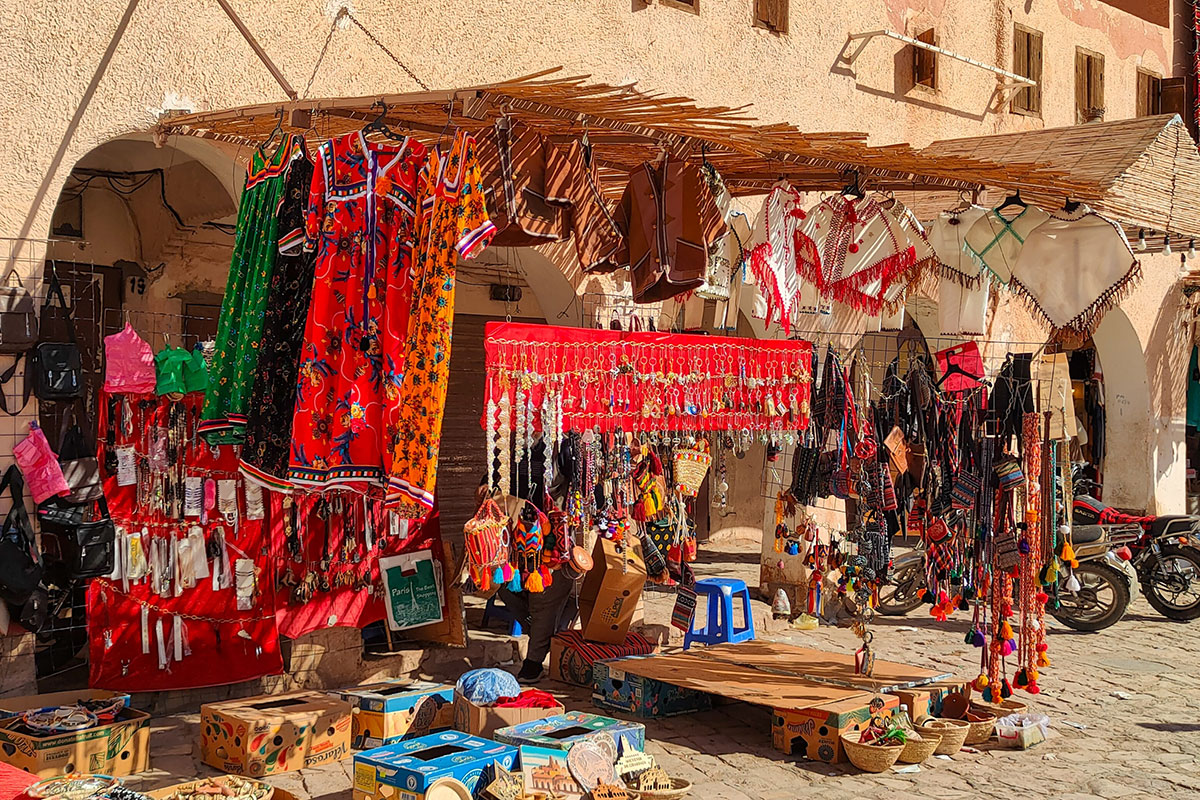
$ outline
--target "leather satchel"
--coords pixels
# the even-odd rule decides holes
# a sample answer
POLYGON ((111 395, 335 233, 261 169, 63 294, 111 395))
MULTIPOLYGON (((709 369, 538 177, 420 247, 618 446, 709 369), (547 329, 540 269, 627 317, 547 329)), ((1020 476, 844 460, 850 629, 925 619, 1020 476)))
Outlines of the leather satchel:
POLYGON ((15 273, 10 271, 6 284, 0 287, 0 354, 20 354, 25 352, 38 340, 38 322, 36 305, 33 296, 18 280, 14 283, 15 273))
POLYGON ((0 598, 18 606, 26 603, 38 588, 42 579, 43 569, 33 530, 24 505, 24 479, 15 464, 8 468, 0 485, 0 493, 8 488, 12 502, 12 506, 0 530, 0 598))
POLYGON ((56 275, 52 273, 47 299, 43 306, 41 328, 38 341, 28 353, 26 382, 32 382, 33 393, 39 400, 46 401, 80 399, 84 394, 82 356, 77 342, 72 309, 68 306, 56 275))

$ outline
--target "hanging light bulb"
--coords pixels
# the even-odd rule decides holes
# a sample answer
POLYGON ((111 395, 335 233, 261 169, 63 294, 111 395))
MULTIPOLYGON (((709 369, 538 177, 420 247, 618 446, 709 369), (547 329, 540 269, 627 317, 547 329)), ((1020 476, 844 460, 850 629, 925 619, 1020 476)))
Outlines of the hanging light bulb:
POLYGON ((1189 246, 1187 254, 1187 258, 1190 260, 1195 258, 1197 254, 1196 251, 1196 243, 1194 238, 1189 241, 1189 246))
POLYGON ((1137 243, 1137 249, 1140 251, 1145 251, 1147 247, 1146 234, 1145 229, 1140 229, 1138 238, 1137 243))
POLYGON ((1170 242, 1169 235, 1165 235, 1163 245, 1163 254, 1168 255, 1172 254, 1173 250, 1172 250, 1170 242))
POLYGON ((1182 252, 1180 254, 1180 267, 1178 271, 1178 277, 1183 278, 1188 277, 1190 274, 1187 264, 1187 254, 1182 252))

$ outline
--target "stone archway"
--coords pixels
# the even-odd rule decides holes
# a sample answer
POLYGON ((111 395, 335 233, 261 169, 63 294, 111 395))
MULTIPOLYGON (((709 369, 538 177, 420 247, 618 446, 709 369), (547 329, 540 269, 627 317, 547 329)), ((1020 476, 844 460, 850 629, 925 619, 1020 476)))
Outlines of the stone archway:
POLYGON ((1104 466, 1104 501, 1110 505, 1124 508, 1153 510, 1155 506, 1155 470, 1152 457, 1157 437, 1151 412, 1150 389, 1145 368, 1145 355, 1138 335, 1125 312, 1118 307, 1108 312, 1094 334, 1093 339, 1104 382, 1106 452, 1113 456, 1106 458, 1104 466))

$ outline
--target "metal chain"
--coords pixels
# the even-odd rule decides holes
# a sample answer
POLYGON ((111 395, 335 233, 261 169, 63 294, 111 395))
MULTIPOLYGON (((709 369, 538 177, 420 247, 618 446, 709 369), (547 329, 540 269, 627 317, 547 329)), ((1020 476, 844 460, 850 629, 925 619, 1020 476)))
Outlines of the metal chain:
POLYGON ((425 91, 430 91, 430 86, 423 81, 370 31, 355 17, 348 7, 343 6, 337 12, 316 62, 301 97, 307 98, 318 71, 323 62, 338 25, 344 17, 355 25, 367 38, 384 52, 417 84, 425 91))
POLYGON ((343 7, 342 11, 351 22, 362 31, 364 35, 382 50, 416 83, 425 91, 430 91, 430 86, 423 81, 375 36, 350 12, 348 8, 343 7))
POLYGON ((349 13, 348 9, 343 6, 338 12, 332 23, 318 58, 315 63, 311 74, 300 97, 307 98, 318 71, 322 64, 325 58, 333 36, 342 17, 349 13))

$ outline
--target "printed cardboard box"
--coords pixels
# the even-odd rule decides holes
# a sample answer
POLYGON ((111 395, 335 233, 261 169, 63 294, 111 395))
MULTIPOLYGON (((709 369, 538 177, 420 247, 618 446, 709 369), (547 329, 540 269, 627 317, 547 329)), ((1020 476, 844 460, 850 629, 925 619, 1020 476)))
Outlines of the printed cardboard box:
POLYGON ((486 739, 491 738, 497 730, 563 714, 565 710, 564 705, 558 704, 552 708, 524 708, 480 706, 456 692, 454 703, 454 727, 459 731, 486 739))
POLYGON ((708 710, 712 708, 712 698, 709 694, 677 686, 653 679, 625 672, 623 666, 634 658, 598 661, 593 666, 593 703, 599 707, 626 712, 640 718, 651 719, 708 710))
POLYGON ((579 613, 584 639, 591 641, 619 644, 624 642, 632 622, 646 579, 646 571, 640 545, 636 543, 623 556, 611 540, 598 538, 593 551, 593 567, 584 578, 579 595, 579 613))
POLYGON ((281 695, 261 696, 201 705, 201 753, 203 762, 227 773, 259 777, 340 760, 350 754, 351 706, 347 702, 318 692, 301 691, 281 695))
POLYGON ((430 732, 452 727, 454 719, 453 701, 454 687, 433 682, 392 679, 386 681, 330 692, 333 696, 350 703, 353 710, 351 730, 351 744, 354 749, 369 749, 397 741, 407 733, 412 722, 413 713, 418 703, 426 697, 432 696, 440 704, 430 732))
POLYGON ((586 641, 579 630, 568 630, 554 636, 551 643, 549 677, 560 682, 589 688, 593 688, 593 666, 597 661, 652 654, 657 650, 656 646, 639 633, 630 631, 621 644, 606 644, 586 641))
POLYGON ((456 731, 445 731, 354 754, 353 800, 421 800, 432 783, 443 778, 452 778, 460 782, 473 794, 486 773, 488 782, 495 763, 508 770, 513 770, 517 756, 516 747, 500 744, 456 731))
POLYGON ((149 761, 149 714, 125 707, 112 723, 76 732, 37 736, 21 731, 19 719, 11 718, 0 721, 0 758, 11 765, 44 778, 74 772, 97 773, 120 777, 132 775, 147 770, 149 761))
POLYGON ((74 705, 82 701, 98 701, 123 700, 126 707, 130 702, 130 694, 123 692, 94 689, 81 689, 81 690, 12 697, 0 697, 0 719, 33 709, 48 707, 74 705))
POLYGON ((531 746, 569 751, 572 745, 603 731, 609 734, 626 749, 644 751, 645 739, 645 728, 642 724, 575 711, 564 714, 497 730, 494 737, 496 741, 517 747, 531 746))
POLYGON ((890 717, 899 707, 899 699, 894 695, 864 693, 860 695, 800 710, 775 709, 772 730, 774 748, 786 754, 801 754, 810 759, 836 764, 846 759, 840 738, 842 734, 864 728, 873 716, 890 717))
POLYGON ((913 721, 918 721, 926 717, 941 715, 944 700, 950 693, 964 693, 969 697, 969 682, 959 679, 953 679, 933 683, 922 686, 896 690, 888 693, 896 696, 899 700, 900 707, 906 710, 913 721))

